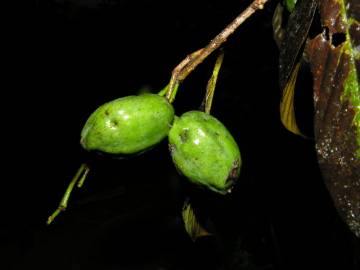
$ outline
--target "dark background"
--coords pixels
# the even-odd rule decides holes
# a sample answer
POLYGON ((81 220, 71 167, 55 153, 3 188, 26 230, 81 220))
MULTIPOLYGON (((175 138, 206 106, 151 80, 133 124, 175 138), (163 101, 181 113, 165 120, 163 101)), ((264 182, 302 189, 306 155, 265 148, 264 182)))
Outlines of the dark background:
MULTIPOLYGON (((222 196, 198 189, 177 174, 168 152, 166 140, 149 152, 128 161, 87 154, 79 145, 79 134, 89 114, 106 101, 146 90, 156 92, 168 83, 173 68, 188 54, 204 46, 232 20, 251 1, 234 1, 228 4, 221 1, 102 1, 98 0, 46 1, 37 0, 34 6, 17 7, 9 22, 11 48, 5 52, 10 60, 5 75, 10 83, 4 88, 7 95, 3 99, 3 147, 5 160, 2 177, 0 240, 0 269, 291 269, 317 267, 341 269, 359 269, 359 243, 339 218, 324 184, 317 163, 313 140, 297 137, 284 129, 279 119, 278 50, 272 38, 271 19, 276 1, 270 3, 241 26, 223 47, 225 55, 211 112, 228 127, 239 145, 243 161, 241 176, 232 195, 222 196), (57 206, 69 181, 85 159, 91 163, 91 172, 83 188, 74 191, 68 210, 60 215, 50 227, 45 225, 47 217, 57 206), (200 216, 213 235, 192 243, 184 230, 181 218, 181 208, 185 196, 191 196, 200 216)), ((215 53, 195 70, 182 85, 174 104, 177 115, 199 108, 215 59, 215 53)), ((296 99, 296 106, 299 124, 307 135, 312 136, 311 76, 306 68, 301 72, 296 99)))

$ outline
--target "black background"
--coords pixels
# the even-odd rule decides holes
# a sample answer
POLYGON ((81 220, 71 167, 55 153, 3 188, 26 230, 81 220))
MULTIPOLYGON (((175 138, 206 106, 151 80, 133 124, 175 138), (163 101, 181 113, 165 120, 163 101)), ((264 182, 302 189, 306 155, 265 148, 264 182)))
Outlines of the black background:
MULTIPOLYGON (((79 145, 79 134, 89 114, 104 102, 145 89, 156 92, 167 84, 173 68, 188 54, 204 46, 232 20, 251 1, 234 1, 230 3, 219 1, 102 1, 38 1, 34 6, 18 7, 8 21, 12 43, 7 54, 9 61, 5 76, 10 81, 4 89, 3 108, 3 153, 6 162, 2 172, 0 269, 278 269, 289 269, 332 266, 336 269, 359 269, 359 243, 339 218, 324 184, 317 163, 313 140, 297 137, 284 129, 279 119, 278 50, 272 38, 271 19, 276 1, 272 1, 241 26, 223 47, 225 55, 211 112, 228 127, 239 145, 243 161, 241 176, 232 195, 222 196, 190 186, 186 180, 178 175, 169 156, 166 141, 143 155, 127 160, 112 159, 105 156, 88 155, 79 145), (184 198, 190 194, 197 206, 200 215, 214 236, 200 239, 194 244, 184 231, 180 214, 184 198), (69 181, 84 160, 91 163, 91 172, 83 188, 74 191, 68 210, 60 215, 50 227, 45 224, 47 217, 56 207, 69 181)), ((215 59, 215 53, 196 69, 182 84, 174 104, 177 115, 199 108, 215 59)), ((299 125, 311 138, 312 123, 311 76, 305 67, 301 75, 296 98, 299 125)))

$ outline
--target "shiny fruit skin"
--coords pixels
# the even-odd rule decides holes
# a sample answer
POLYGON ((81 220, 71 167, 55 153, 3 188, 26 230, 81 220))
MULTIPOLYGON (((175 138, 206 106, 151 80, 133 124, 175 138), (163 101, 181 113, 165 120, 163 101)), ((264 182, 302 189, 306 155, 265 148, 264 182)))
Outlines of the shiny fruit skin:
POLYGON ((214 117, 201 111, 188 111, 180 117, 176 117, 173 125, 169 133, 169 146, 172 158, 178 170, 192 182, 199 185, 204 186, 213 191, 223 194, 230 192, 235 180, 239 177, 241 164, 241 158, 239 149, 236 142, 230 133, 222 123, 214 117))
POLYGON ((93 150, 111 154, 134 154, 145 150, 158 143, 167 136, 174 118, 174 110, 171 104, 165 98, 155 94, 143 94, 136 96, 128 96, 117 99, 104 104, 91 114, 84 126, 81 135, 81 143, 84 148, 88 150, 93 150))

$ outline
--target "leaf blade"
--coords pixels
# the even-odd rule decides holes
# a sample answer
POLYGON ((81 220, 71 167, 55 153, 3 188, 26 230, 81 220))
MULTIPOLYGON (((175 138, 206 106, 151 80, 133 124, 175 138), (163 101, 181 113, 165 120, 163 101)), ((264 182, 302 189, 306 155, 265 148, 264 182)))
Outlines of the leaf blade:
POLYGON ((185 228, 186 231, 192 240, 192 241, 196 241, 199 237, 210 236, 211 234, 202 226, 201 225, 197 219, 193 208, 189 200, 185 200, 182 210, 182 216, 185 228))
POLYGON ((280 104, 280 118, 283 125, 284 125, 286 129, 293 133, 297 135, 304 136, 298 127, 296 120, 294 104, 295 87, 298 73, 300 68, 300 62, 296 64, 296 65, 292 72, 289 80, 286 84, 283 90, 282 94, 282 98, 280 104))
POLYGON ((360 61, 359 57, 360 45, 360 11, 358 0, 318 0, 321 23, 326 31, 309 40, 306 45, 305 53, 310 65, 313 76, 314 106, 315 106, 314 128, 317 156, 324 181, 339 213, 357 237, 360 237, 360 82, 360 61))

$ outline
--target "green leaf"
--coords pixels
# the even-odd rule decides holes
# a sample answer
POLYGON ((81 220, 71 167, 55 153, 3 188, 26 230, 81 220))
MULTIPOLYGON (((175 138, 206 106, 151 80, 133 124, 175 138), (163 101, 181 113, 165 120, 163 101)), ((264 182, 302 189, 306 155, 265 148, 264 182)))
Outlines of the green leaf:
POLYGON ((359 88, 360 70, 360 13, 359 0, 318 0, 321 22, 325 31, 307 42, 305 50, 306 57, 310 63, 313 79, 315 115, 314 120, 314 129, 317 154, 321 170, 326 184, 341 216, 355 234, 360 238, 360 92, 359 88))
POLYGON ((289 12, 292 12, 295 8, 295 7, 297 0, 285 0, 284 2, 286 7, 289 12))
POLYGON ((182 211, 182 216, 185 227, 185 229, 188 234, 193 241, 200 237, 212 235, 208 231, 201 226, 197 219, 194 211, 188 199, 184 203, 182 211))
POLYGON ((297 135, 303 136, 303 135, 299 129, 296 122, 294 106, 294 96, 296 81, 299 70, 301 63, 300 65, 300 61, 295 67, 292 72, 291 76, 284 89, 283 89, 281 102, 280 103, 280 113, 281 121, 286 128, 293 133, 297 135))

